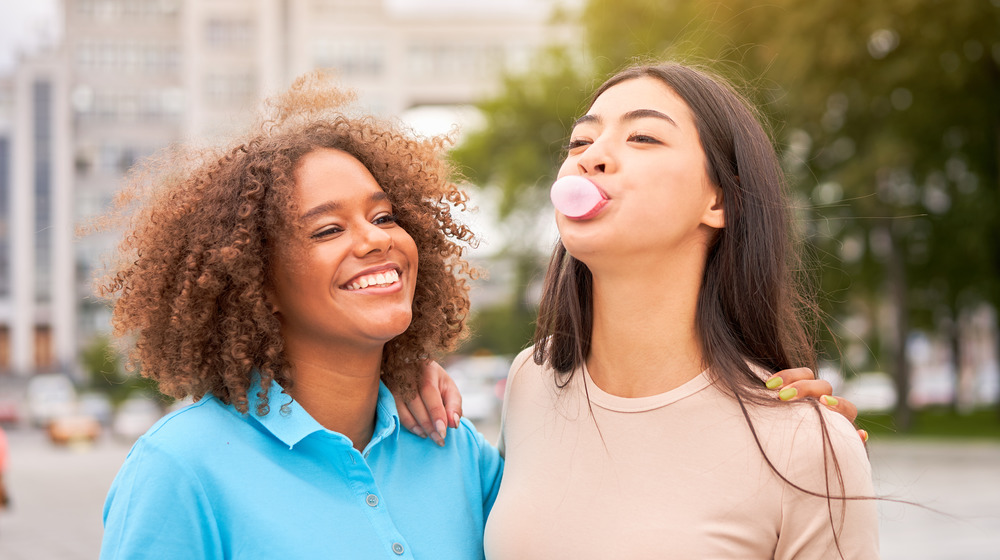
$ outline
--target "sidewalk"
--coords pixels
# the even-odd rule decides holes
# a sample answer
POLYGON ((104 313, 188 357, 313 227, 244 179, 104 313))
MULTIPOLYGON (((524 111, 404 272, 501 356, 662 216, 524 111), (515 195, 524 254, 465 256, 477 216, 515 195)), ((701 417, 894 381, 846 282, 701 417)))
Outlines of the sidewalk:
POLYGON ((877 438, 869 443, 875 486, 879 495, 913 502, 941 512, 910 505, 887 502, 880 503, 882 559, 887 560, 984 560, 1000 558, 1000 442, 972 442, 936 440, 895 439, 882 441, 877 438))
MULTIPOLYGON (((882 559, 887 560, 991 560, 1000 557, 1000 442, 937 441, 875 438, 869 444, 877 493, 944 511, 939 514, 924 508, 889 502, 880 502, 882 559)), ((104 496, 130 446, 107 439, 87 449, 56 448, 48 444, 40 432, 14 431, 9 434, 12 457, 10 479, 14 510, 0 514, 0 560, 92 560, 98 556, 101 536, 101 519, 104 496)), ((484 432, 495 432, 495 426, 484 424, 484 432)))

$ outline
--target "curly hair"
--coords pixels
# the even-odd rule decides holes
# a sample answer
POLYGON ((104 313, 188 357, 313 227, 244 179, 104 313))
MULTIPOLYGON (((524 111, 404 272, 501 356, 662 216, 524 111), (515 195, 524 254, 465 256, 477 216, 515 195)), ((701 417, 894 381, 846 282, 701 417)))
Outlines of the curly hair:
POLYGON ((292 220, 294 172, 300 158, 318 148, 333 148, 350 154, 365 166, 388 196, 401 227, 414 239, 420 256, 411 323, 406 331, 384 345, 381 378, 395 391, 412 395, 419 377, 419 360, 451 350, 464 334, 469 305, 467 279, 477 273, 462 257, 463 245, 476 243, 472 232, 452 215, 453 209, 464 209, 468 198, 451 180, 453 172, 443 155, 449 141, 447 137, 420 138, 394 123, 367 116, 352 116, 344 110, 354 96, 332 86, 324 73, 315 72, 299 78, 287 92, 267 100, 257 125, 231 148, 177 148, 145 161, 138 172, 133 173, 104 223, 118 223, 119 214, 131 219, 117 253, 120 261, 98 285, 98 294, 113 301, 112 324, 115 335, 135 337, 128 364, 157 382, 162 393, 177 398, 212 395, 246 413, 253 371, 259 372, 262 389, 257 414, 267 414, 266 392, 273 381, 288 389, 292 382, 278 322, 266 297, 269 285, 269 245, 292 220))

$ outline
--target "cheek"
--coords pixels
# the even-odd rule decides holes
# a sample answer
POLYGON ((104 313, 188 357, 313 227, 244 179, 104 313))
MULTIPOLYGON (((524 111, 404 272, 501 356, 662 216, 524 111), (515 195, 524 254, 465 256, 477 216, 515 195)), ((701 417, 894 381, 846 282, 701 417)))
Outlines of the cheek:
POLYGON ((400 228, 399 233, 394 241, 394 245, 399 252, 404 256, 408 267, 408 274, 411 278, 415 278, 419 264, 419 255, 416 243, 410 235, 400 228))
POLYGON ((557 178, 560 178, 566 175, 570 175, 574 168, 574 164, 571 157, 567 157, 562 163, 557 174, 557 178))

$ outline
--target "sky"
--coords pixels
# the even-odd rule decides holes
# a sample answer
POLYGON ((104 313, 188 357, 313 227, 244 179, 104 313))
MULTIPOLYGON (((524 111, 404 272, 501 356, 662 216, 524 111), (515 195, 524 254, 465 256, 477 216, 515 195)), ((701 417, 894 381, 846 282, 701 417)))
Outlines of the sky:
POLYGON ((0 0, 0 73, 11 71, 18 51, 32 51, 42 44, 51 44, 59 33, 56 13, 58 0, 0 0))

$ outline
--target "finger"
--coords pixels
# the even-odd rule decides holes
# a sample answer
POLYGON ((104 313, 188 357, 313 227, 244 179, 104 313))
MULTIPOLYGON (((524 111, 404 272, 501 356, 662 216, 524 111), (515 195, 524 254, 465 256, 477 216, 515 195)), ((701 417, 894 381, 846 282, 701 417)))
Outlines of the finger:
POLYGON ((434 365, 440 369, 440 377, 439 388, 441 397, 445 411, 445 416, 448 426, 453 428, 457 428, 462 414, 462 397, 457 385, 442 367, 435 363, 434 365))
POLYGON ((420 427, 417 421, 409 410, 408 404, 402 401, 398 397, 396 398, 397 410, 401 425, 406 429, 421 437, 426 437, 426 435, 420 427))
POLYGON ((858 411, 855 405, 847 399, 830 395, 824 395, 819 398, 820 403, 824 405, 828 408, 842 415, 853 423, 857 417, 858 411))
POLYGON ((768 388, 775 388, 790 384, 799 381, 816 379, 813 372, 810 368, 802 367, 800 368, 793 368, 779 371, 773 375, 768 379, 767 384, 768 388))
POLYGON ((862 440, 864 444, 867 444, 869 437, 869 435, 867 431, 862 429, 858 429, 857 432, 859 436, 862 440))
POLYGON ((441 366, 433 361, 427 361, 422 366, 423 372, 422 381, 419 392, 421 400, 427 414, 427 423, 421 421, 421 425, 438 445, 443 445, 447 433, 448 417, 441 394, 441 385, 443 377, 451 381, 441 366))
POLYGON ((819 398, 819 397, 832 394, 832 386, 827 380, 808 379, 810 380, 802 380, 789 383, 785 383, 779 391, 779 397, 783 400, 791 400, 795 398, 801 399, 807 397, 819 398))

